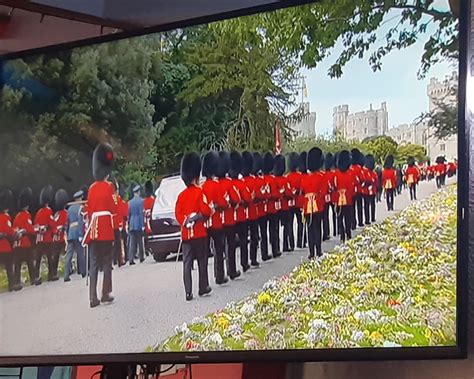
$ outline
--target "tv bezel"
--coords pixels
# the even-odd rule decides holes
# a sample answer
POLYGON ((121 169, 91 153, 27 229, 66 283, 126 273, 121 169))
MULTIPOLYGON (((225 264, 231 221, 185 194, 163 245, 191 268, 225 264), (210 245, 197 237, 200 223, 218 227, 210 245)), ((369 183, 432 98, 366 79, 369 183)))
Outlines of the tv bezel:
MULTIPOLYGON (((410 347, 385 348, 309 349, 234 351, 134 353, 14 356, 0 356, 0 366, 87 365, 120 364, 130 364, 156 362, 163 363, 222 363, 283 361, 288 362, 346 361, 415 360, 440 359, 462 359, 467 357, 468 293, 469 231, 468 221, 470 210, 468 201, 469 197, 469 160, 471 149, 469 142, 472 127, 466 100, 467 74, 474 76, 474 65, 467 67, 473 53, 469 38, 472 27, 469 23, 471 11, 469 0, 460 0, 459 37, 458 136, 458 158, 459 168, 457 176, 458 190, 457 261, 456 299, 457 305, 456 346, 410 347)), ((320 2, 317 0, 288 0, 202 17, 196 18, 130 31, 18 52, 0 55, 0 70, 3 63, 15 59, 65 50, 177 29, 296 6, 320 2)), ((0 88, 4 84, 0 80, 0 88)), ((474 213, 474 204, 471 211, 474 213)))

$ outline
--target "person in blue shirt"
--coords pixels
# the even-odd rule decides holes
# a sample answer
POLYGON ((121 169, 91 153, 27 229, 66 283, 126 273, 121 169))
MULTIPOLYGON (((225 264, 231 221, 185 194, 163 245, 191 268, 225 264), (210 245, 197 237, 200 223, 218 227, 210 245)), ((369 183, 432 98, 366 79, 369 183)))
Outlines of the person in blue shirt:
POLYGON ((133 198, 129 201, 128 222, 129 237, 128 258, 130 266, 135 264, 134 260, 138 249, 140 262, 144 262, 144 243, 143 239, 144 227, 144 201, 141 195, 141 189, 140 185, 136 185, 133 189, 133 198))
POLYGON ((84 278, 86 275, 85 258, 84 249, 82 245, 82 241, 84 234, 83 200, 84 192, 83 190, 79 190, 73 195, 74 199, 73 203, 69 207, 67 211, 67 223, 66 227, 67 243, 64 276, 64 281, 69 283, 72 270, 72 259, 76 253, 76 260, 79 274, 84 278))

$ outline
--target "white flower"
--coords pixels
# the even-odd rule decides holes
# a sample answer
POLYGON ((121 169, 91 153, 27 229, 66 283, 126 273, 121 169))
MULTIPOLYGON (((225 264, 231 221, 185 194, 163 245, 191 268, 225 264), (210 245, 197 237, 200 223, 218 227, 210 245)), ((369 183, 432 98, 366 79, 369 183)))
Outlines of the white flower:
POLYGON ((182 325, 175 327, 175 332, 177 333, 181 333, 185 334, 189 332, 189 327, 188 329, 187 323, 183 323, 182 325))
POLYGON ((245 341, 244 346, 245 349, 248 350, 256 350, 258 346, 256 341, 253 339, 245 341))
POLYGON ((361 331, 357 331, 353 332, 351 339, 356 342, 360 342, 364 337, 364 333, 361 331))
POLYGON ((223 342, 223 340, 220 334, 218 333, 214 333, 209 337, 209 341, 217 345, 221 345, 223 342))
POLYGON ((249 316, 254 314, 255 312, 255 305, 251 303, 244 303, 244 304, 241 308, 241 313, 244 315, 249 316))
POLYGON ((386 348, 401 347, 401 345, 391 341, 384 341, 383 346, 384 347, 386 348))

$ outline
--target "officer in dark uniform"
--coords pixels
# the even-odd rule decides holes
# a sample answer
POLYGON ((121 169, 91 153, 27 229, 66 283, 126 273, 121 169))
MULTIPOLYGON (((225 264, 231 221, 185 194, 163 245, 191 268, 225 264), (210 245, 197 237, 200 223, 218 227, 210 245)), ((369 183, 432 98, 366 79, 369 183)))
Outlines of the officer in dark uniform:
POLYGON ((91 308, 97 307, 101 302, 108 303, 113 301, 112 290, 112 274, 114 231, 113 224, 113 218, 117 210, 117 205, 114 199, 114 188, 111 182, 108 181, 111 173, 114 160, 114 154, 111 146, 107 144, 99 144, 94 151, 92 159, 92 170, 95 181, 89 188, 87 201, 88 227, 85 234, 83 245, 88 245, 89 249, 90 263, 90 287, 89 296, 91 308), (101 301, 99 301, 97 294, 97 285, 99 268, 103 269, 103 280, 101 301))
POLYGON ((72 264, 73 256, 76 255, 77 271, 84 278, 86 274, 84 249, 81 243, 84 235, 84 228, 83 201, 84 191, 80 190, 73 194, 74 202, 68 208, 68 214, 66 230, 67 236, 67 248, 64 272, 64 281, 69 283, 72 270, 72 264))

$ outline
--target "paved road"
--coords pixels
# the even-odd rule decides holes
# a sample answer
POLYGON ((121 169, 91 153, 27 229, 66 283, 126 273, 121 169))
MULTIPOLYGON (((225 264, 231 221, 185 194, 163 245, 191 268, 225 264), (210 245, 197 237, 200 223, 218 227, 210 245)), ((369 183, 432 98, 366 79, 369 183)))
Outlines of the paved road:
MULTIPOLYGON (((89 308, 87 288, 84 281, 75 275, 69 283, 57 282, 44 284, 40 287, 28 287, 17 293, 0 293, 0 355, 10 355, 79 354, 142 352, 147 346, 155 344, 173 333, 174 327, 195 317, 223 308, 228 302, 238 300, 260 289, 270 278, 288 273, 309 255, 307 249, 301 249, 265 263, 260 269, 252 269, 237 280, 221 287, 214 286, 211 297, 197 298, 191 302, 186 302, 182 282, 182 264, 172 260, 162 263, 155 263, 150 257, 142 264, 113 270, 114 293, 116 300, 113 304, 100 306, 94 309, 89 308)), ((421 183, 418 189, 420 200, 436 191, 435 181, 421 183)), ((395 198, 395 212, 409 205, 409 196, 407 190, 395 198)), ((377 220, 380 221, 394 212, 387 213, 385 203, 377 204, 377 220)), ((333 239, 323 244, 324 251, 330 251, 339 240, 333 239)), ((198 282, 194 272, 194 283, 198 282)), ((209 273, 214 271, 210 266, 209 273)))

